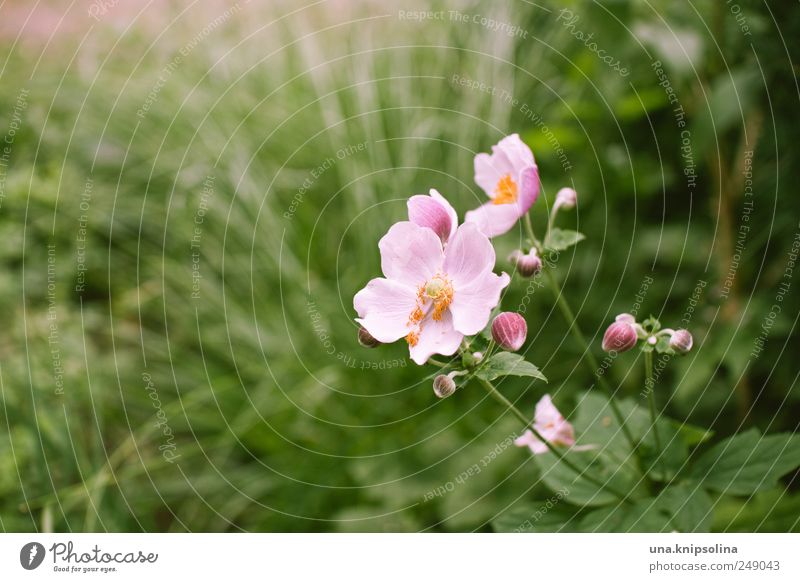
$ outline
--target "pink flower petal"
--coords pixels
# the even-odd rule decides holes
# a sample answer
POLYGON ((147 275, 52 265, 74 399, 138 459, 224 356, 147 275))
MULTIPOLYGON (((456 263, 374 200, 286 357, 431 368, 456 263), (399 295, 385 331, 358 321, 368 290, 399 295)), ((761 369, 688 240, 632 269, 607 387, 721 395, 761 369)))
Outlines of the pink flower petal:
POLYGON ((429 228, 437 234, 443 243, 447 243, 454 236, 457 226, 458 220, 456 212, 446 199, 439 194, 435 189, 430 189, 430 196, 420 195, 413 196, 407 201, 409 220, 416 225, 429 228))
POLYGON ((382 270, 386 277, 416 288, 435 274, 441 269, 443 261, 443 250, 441 241, 431 229, 422 227, 406 221, 396 223, 379 242, 382 270))
POLYGON ((409 332, 408 320, 412 310, 416 307, 417 293, 416 288, 389 279, 375 278, 354 296, 354 308, 359 316, 356 320, 377 340, 384 343, 390 343, 406 336, 409 332))
POLYGON ((530 430, 526 430, 523 435, 514 440, 515 446, 528 446, 534 455, 548 452, 547 446, 538 439, 530 430))
POLYGON ((519 207, 520 217, 529 211, 531 207, 537 200, 540 193, 540 182, 538 172, 538 167, 534 165, 525 167, 520 171, 518 176, 519 192, 517 203, 519 207))
POLYGON ((482 275, 491 271, 494 267, 496 258, 494 249, 488 238, 482 234, 476 225, 471 223, 465 223, 458 228, 455 235, 446 250, 443 266, 444 271, 453 283, 456 289, 471 284, 482 275))
POLYGON ((500 160, 496 159, 495 156, 484 153, 480 153, 475 156, 474 160, 475 182, 490 198, 494 197, 497 184, 503 175, 508 174, 516 175, 512 167, 508 164, 506 159, 500 160))
POLYGON ((530 149, 521 139, 516 133, 503 138, 497 145, 492 148, 495 155, 504 158, 510 166, 518 171, 525 167, 535 165, 534 157, 530 149))
POLYGON ((487 326, 492 310, 499 304, 501 291, 510 284, 510 278, 505 272, 498 276, 491 271, 477 278, 471 284, 456 288, 450 308, 453 318, 453 324, 456 330, 467 336, 477 334, 487 326))
POLYGON ((488 237, 498 236, 507 232, 512 229, 523 214, 520 205, 516 204, 494 204, 490 202, 472 211, 468 211, 465 216, 465 223, 473 223, 478 226, 479 230, 488 237))
POLYGON ((559 444, 571 446, 575 443, 574 430, 571 424, 565 419, 554 405, 549 395, 544 395, 536 405, 534 426, 548 441, 554 444, 559 444))
POLYGON ((448 356, 453 355, 458 349, 464 336, 453 328, 452 317, 449 312, 445 312, 439 322, 429 317, 423 321, 416 345, 410 347, 410 355, 412 360, 419 365, 424 365, 432 355, 437 354, 448 356))

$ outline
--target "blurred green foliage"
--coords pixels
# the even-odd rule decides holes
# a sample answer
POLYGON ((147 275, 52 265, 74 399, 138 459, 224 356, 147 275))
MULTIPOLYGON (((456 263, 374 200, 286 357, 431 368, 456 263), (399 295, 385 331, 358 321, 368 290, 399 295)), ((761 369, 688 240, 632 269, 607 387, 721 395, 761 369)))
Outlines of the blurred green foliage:
MULTIPOLYGON (((377 241, 405 212, 406 197, 435 186, 462 214, 484 199, 472 178, 472 157, 508 133, 520 132, 538 158, 544 194, 533 214, 540 230, 557 189, 570 184, 579 192, 578 210, 562 223, 588 236, 558 259, 558 278, 598 353, 601 333, 615 314, 632 310, 648 276, 640 313, 693 330, 696 348, 688 357, 671 361, 657 380, 657 396, 672 417, 714 430, 716 441, 753 425, 766 433, 796 430, 800 401, 797 379, 797 281, 792 283, 758 356, 751 355, 784 278, 800 215, 794 180, 798 168, 797 67, 800 14, 792 4, 738 0, 749 34, 726 2, 599 2, 463 2, 458 9, 470 19, 455 22, 443 4, 443 18, 417 22, 398 13, 430 7, 331 2, 302 9, 284 3, 243 7, 204 33, 224 9, 163 18, 164 30, 102 26, 49 40, 4 38, 0 90, 1 132, 6 132, 24 89, 20 127, 14 132, 0 200, 3 330, 0 345, 0 526, 3 530, 330 531, 489 531, 491 521, 552 497, 528 451, 510 446, 469 479, 458 477, 521 428, 475 385, 439 402, 431 392, 432 369, 414 366, 403 343, 368 351, 357 344, 351 296, 380 271, 377 241), (585 33, 630 71, 626 77, 610 67, 575 32, 585 33), (474 14, 519 26, 527 34, 509 35, 472 21, 474 14), (752 150, 753 212, 745 213, 744 158, 752 150), (453 75, 493 87, 495 93, 462 85, 453 75), (749 229, 737 250, 744 215, 749 229)), ((569 418, 592 379, 549 294, 536 289, 525 312, 530 332, 526 356, 543 370, 551 384, 516 379, 501 382, 500 389, 527 412, 547 389, 569 418)), ((790 474, 777 489, 715 502, 714 530, 797 530, 797 482, 790 474)), ((607 374, 623 394, 635 399, 643 383, 640 361, 632 353, 616 360, 607 374)), ((499 262, 521 242, 521 231, 496 240, 499 262)), ((516 282, 504 298, 505 309, 521 304, 526 285, 516 282)))

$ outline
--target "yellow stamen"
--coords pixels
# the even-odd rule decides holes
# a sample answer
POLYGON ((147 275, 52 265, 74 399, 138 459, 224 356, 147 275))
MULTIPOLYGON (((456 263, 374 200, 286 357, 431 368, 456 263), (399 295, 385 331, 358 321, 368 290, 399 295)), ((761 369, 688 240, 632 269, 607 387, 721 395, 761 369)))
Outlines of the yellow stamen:
POLYGON ((408 344, 412 347, 416 346, 418 344, 419 338, 419 333, 416 331, 411 331, 405 338, 408 344))
POLYGON ((495 191, 495 196, 492 201, 495 205, 508 204, 516 202, 518 190, 517 185, 511 177, 510 174, 505 174, 498 182, 495 191))

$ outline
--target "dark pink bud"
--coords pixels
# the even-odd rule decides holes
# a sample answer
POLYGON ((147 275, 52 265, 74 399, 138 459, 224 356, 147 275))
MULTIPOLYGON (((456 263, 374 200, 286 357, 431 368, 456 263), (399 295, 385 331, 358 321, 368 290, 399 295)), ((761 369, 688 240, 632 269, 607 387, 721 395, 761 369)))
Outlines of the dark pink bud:
POLYGON ((369 348, 373 348, 382 344, 376 339, 364 328, 360 326, 358 333, 358 340, 360 344, 364 347, 369 348))
POLYGON ((693 343, 693 338, 690 332, 684 329, 679 329, 673 333, 670 339, 669 345, 676 353, 683 354, 687 353, 692 349, 693 343))
POLYGON ((435 395, 439 398, 445 398, 453 394, 456 389, 456 385, 453 379, 447 375, 441 374, 435 377, 433 383, 433 388, 435 395))
POLYGON ((607 352, 623 352, 631 349, 637 344, 637 334, 635 328, 631 324, 626 321, 617 321, 608 327, 604 335, 602 343, 602 349, 607 352))
POLYGON ((492 337, 497 344, 503 348, 510 351, 516 351, 520 349, 526 339, 527 333, 527 325, 525 319, 517 313, 511 312, 504 312, 496 316, 492 323, 491 331, 492 337))
POLYGON ((529 254, 519 256, 516 264, 517 270, 522 277, 530 277, 541 271, 542 263, 534 248, 529 254))

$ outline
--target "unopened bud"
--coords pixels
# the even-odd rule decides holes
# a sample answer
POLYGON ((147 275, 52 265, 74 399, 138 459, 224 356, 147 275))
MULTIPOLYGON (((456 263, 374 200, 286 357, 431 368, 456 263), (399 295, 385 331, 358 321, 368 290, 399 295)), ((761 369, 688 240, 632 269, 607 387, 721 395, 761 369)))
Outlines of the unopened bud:
POLYGON ((575 190, 571 188, 566 187, 560 189, 556 195, 556 199, 554 204, 554 208, 559 209, 557 208, 571 209, 576 206, 577 198, 577 194, 575 190))
POLYGON ((687 353, 692 349, 693 343, 693 338, 690 332, 684 329, 679 329, 674 332, 670 338, 669 345, 676 353, 683 354, 687 353))
POLYGON ((522 347, 527 335, 527 325, 525 319, 517 313, 511 312, 504 312, 496 316, 492 323, 491 329, 492 337, 496 343, 504 349, 511 351, 517 351, 522 347))
POLYGON ((381 345, 381 342, 376 339, 364 328, 360 326, 358 333, 358 342, 364 347, 369 348, 373 348, 381 345))
POLYGON ((508 262, 512 264, 512 265, 516 265, 519 259, 520 258, 525 255, 524 254, 520 249, 515 249, 509 254, 507 258, 508 262))
POLYGON ((636 323, 635 317, 631 314, 627 313, 623 313, 616 316, 615 321, 620 322, 628 323, 632 325, 636 323))
POLYGON ((435 395, 439 398, 445 398, 453 394, 456 389, 456 385, 453 379, 449 375, 440 374, 435 377, 433 383, 433 388, 435 395))
POLYGON ((524 277, 530 277, 541 271, 542 266, 542 262, 535 249, 533 249, 527 254, 519 257, 516 263, 516 267, 519 274, 524 277))
POLYGON ((623 352, 632 349, 636 344, 638 338, 634 326, 625 321, 616 321, 609 326, 604 335, 602 342, 602 349, 607 352, 623 352))

